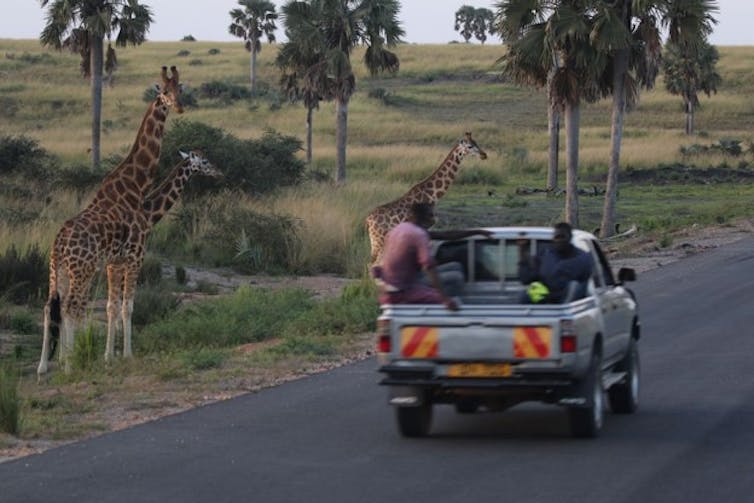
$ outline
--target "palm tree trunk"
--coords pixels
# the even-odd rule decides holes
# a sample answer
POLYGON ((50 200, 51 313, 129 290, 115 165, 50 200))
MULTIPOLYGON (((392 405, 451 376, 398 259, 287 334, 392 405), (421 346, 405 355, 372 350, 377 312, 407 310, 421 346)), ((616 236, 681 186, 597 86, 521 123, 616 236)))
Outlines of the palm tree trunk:
POLYGON ((548 109, 548 132, 549 136, 548 155, 548 170, 546 190, 552 192, 557 189, 558 183, 558 169, 559 147, 560 113, 557 105, 551 100, 548 109))
POLYGON ((629 54, 627 49, 616 52, 614 65, 613 90, 613 105, 611 127, 611 148, 605 197, 600 232, 602 238, 613 236, 616 219, 616 213, 618 178, 620 167, 620 156, 626 100, 625 89, 625 76, 627 71, 629 54))
POLYGON ((306 160, 307 164, 311 167, 312 161, 312 134, 313 108, 311 107, 307 107, 306 130, 306 160))
POLYGON ((255 96, 256 82, 256 71, 257 55, 252 43, 252 48, 250 58, 250 86, 251 97, 255 96))
POLYGON ((686 100, 686 118, 685 131, 687 135, 692 135, 694 130, 694 108, 691 100, 686 100))
POLYGON ((346 156, 347 134, 347 125, 348 107, 349 99, 337 98, 336 101, 336 148, 337 152, 336 167, 336 184, 341 185, 345 183, 346 173, 346 156))
POLYGON ((101 129, 102 98, 103 49, 103 36, 99 35, 91 35, 90 67, 91 79, 92 125, 92 166, 94 170, 99 169, 100 165, 101 129))
POLYGON ((565 221, 577 228, 579 224, 578 191, 578 162, 580 113, 579 102, 574 103, 566 103, 565 110, 566 148, 566 192, 565 221))

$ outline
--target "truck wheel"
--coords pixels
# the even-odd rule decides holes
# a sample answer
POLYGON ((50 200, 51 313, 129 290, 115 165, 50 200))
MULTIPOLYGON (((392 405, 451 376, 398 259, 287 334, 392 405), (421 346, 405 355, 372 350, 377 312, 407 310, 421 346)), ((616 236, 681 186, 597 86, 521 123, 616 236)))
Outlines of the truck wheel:
POLYGON ((400 433, 406 437, 423 437, 428 435, 431 426, 432 416, 432 404, 427 401, 418 406, 412 407, 396 407, 396 416, 400 433))
POLYGON ((592 357, 589 369, 586 375, 578 386, 580 393, 586 400, 586 406, 576 407, 569 408, 569 415, 571 432, 574 437, 591 438, 598 436, 603 424, 604 414, 604 399, 602 386, 601 365, 601 357, 599 353, 595 352, 592 357))
POLYGON ((633 413, 637 410, 639 402, 640 376, 640 363, 637 343, 635 339, 631 338, 628 351, 624 358, 616 367, 616 371, 621 371, 626 372, 626 379, 609 388, 608 393, 608 397, 611 409, 613 412, 621 414, 629 414, 633 413))

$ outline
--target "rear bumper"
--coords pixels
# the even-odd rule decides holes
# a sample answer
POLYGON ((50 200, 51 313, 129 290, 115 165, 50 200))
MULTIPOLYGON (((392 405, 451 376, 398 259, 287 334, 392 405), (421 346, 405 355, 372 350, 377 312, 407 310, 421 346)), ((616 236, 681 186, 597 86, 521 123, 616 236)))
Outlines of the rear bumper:
POLYGON ((409 386, 421 388, 456 389, 503 390, 540 392, 559 389, 564 391, 570 388, 574 382, 573 373, 564 371, 540 370, 529 369, 525 372, 515 371, 511 377, 499 378, 461 378, 436 375, 436 365, 428 363, 408 366, 387 364, 379 368, 379 372, 387 375, 378 384, 390 386, 409 386))

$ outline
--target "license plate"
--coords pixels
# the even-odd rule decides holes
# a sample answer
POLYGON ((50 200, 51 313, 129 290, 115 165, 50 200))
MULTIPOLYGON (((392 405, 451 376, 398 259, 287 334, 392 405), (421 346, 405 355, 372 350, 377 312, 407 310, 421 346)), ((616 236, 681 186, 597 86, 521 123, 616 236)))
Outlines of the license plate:
POLYGON ((449 366, 448 373, 448 377, 466 377, 475 378, 510 377, 512 374, 512 366, 508 363, 464 363, 462 364, 453 364, 449 366))

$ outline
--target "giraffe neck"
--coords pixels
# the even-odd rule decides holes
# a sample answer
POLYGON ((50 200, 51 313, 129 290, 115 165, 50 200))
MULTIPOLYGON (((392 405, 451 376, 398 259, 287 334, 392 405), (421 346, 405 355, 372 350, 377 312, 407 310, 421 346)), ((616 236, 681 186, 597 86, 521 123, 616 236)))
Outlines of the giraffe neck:
POLYGON ((99 206, 104 200, 136 210, 140 208, 144 197, 151 187, 156 175, 165 125, 169 109, 159 96, 146 111, 132 148, 126 158, 106 176, 101 187, 90 206, 99 206))
POLYGON ((434 203, 441 198, 445 194, 457 175, 462 160, 466 155, 464 150, 458 145, 452 149, 443 162, 433 173, 413 186, 406 195, 410 202, 425 202, 434 203))
POLYGON ((161 184, 150 192, 145 198, 143 205, 144 214, 151 227, 154 226, 172 207, 180 197, 192 173, 190 163, 184 162, 173 168, 171 172, 161 184))

